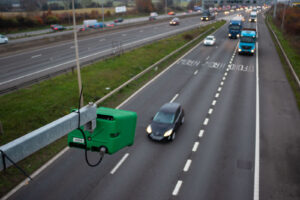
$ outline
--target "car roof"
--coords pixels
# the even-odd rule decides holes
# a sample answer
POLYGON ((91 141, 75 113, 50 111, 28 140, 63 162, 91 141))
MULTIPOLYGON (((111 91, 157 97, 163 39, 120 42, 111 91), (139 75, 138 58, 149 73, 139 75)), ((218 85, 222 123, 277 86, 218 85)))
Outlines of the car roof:
POLYGON ((174 102, 172 103, 167 103, 163 105, 160 109, 160 111, 165 112, 171 113, 175 113, 176 111, 180 106, 180 104, 178 103, 174 103, 174 102))

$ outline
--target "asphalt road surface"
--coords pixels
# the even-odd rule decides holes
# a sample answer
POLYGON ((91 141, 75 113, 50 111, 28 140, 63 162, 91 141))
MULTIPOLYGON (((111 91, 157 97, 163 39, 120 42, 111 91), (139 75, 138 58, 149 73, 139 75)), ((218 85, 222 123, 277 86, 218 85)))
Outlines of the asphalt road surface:
MULTIPOLYGON (((4 55, 0 57, 0 90, 4 90, 41 77, 59 71, 75 66, 75 57, 74 42, 62 42, 61 44, 51 45, 33 50, 29 50, 21 53, 12 53, 9 55, 4 55)), ((78 44, 79 48, 80 62, 83 63, 101 58, 102 57, 118 53, 121 51, 151 42, 189 29, 194 28, 200 25, 204 25, 212 22, 200 22, 198 15, 197 17, 193 17, 182 19, 180 26, 169 26, 168 22, 164 22, 156 24, 141 26, 112 33, 106 33, 79 40, 78 44)), ((221 18, 222 14, 218 17, 221 18)))
MULTIPOLYGON (((227 24, 215 32, 217 42, 215 46, 207 47, 201 43, 177 61, 141 90, 121 105, 121 109, 130 110, 137 112, 138 120, 134 145, 111 156, 106 156, 100 166, 93 168, 88 167, 84 160, 84 152, 76 149, 69 149, 25 186, 12 195, 10 199, 113 199, 163 199, 244 200, 257 199, 254 194, 259 194, 260 199, 299 199, 299 146, 299 112, 291 91, 282 69, 273 44, 261 17, 258 23, 259 39, 257 45, 257 51, 254 56, 240 56, 236 54, 237 40, 231 40, 227 38, 227 24), (161 105, 170 101, 180 102, 185 110, 185 122, 177 132, 175 141, 168 143, 153 142, 147 138, 145 129, 153 116, 161 105), (254 162, 258 155, 262 155, 259 162, 254 162), (260 119, 260 129, 257 129, 257 119, 260 119), (258 145, 260 148, 260 154, 255 154, 258 145), (261 172, 257 178, 257 169, 261 169, 261 172), (260 79, 260 86, 258 84, 258 74, 260 79), (261 189, 259 193, 254 187, 261 189), (259 97, 257 89, 260 88, 259 97)), ((90 153, 90 159, 97 160, 97 155, 90 153)), ((247 24, 248 27, 256 27, 255 23, 247 24)))

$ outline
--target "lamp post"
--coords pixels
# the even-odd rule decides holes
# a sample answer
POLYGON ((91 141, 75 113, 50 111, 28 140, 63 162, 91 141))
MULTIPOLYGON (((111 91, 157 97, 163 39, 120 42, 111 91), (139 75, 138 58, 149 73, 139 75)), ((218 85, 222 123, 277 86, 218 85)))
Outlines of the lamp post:
POLYGON ((167 0, 165 0, 165 13, 167 16, 167 0))
POLYGON ((273 14, 273 18, 276 18, 277 4, 277 0, 274 0, 274 7, 273 14))
MULTIPOLYGON (((72 0, 72 6, 73 22, 73 26, 74 38, 75 48, 76 60, 77 72, 78 82, 79 94, 81 94, 82 88, 81 75, 80 71, 79 54, 78 48, 77 33, 76 22, 75 11, 74 0, 72 0)), ((83 92, 82 95, 80 103, 80 107, 83 107, 84 103, 83 98, 83 92)))

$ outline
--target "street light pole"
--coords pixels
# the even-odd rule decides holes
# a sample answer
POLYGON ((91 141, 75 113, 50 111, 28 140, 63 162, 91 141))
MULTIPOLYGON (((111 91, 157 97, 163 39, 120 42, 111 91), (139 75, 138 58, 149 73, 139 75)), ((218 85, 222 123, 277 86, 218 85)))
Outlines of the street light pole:
POLYGON ((274 0, 274 7, 273 14, 273 18, 276 18, 277 4, 277 0, 274 0))
MULTIPOLYGON (((78 82, 79 94, 81 94, 82 88, 81 75, 80 71, 79 54, 78 48, 77 33, 76 22, 75 11, 74 0, 72 0, 72 6, 73 22, 73 26, 74 38, 75 48, 76 60, 77 70, 78 82)), ((83 98, 83 92, 82 95, 80 103, 80 107, 83 107, 84 103, 83 98)))
POLYGON ((104 5, 104 0, 102 0, 102 21, 104 25, 104 8, 103 5, 104 7, 103 3, 104 5))
MULTIPOLYGON (((281 27, 282 31, 284 28, 284 18, 285 20, 286 9, 287 5, 285 3, 284 7, 282 20, 281 27)), ((289 2, 288 0, 288 4, 289 6, 289 2)))
POLYGON ((165 0, 165 13, 167 16, 167 0, 165 0))

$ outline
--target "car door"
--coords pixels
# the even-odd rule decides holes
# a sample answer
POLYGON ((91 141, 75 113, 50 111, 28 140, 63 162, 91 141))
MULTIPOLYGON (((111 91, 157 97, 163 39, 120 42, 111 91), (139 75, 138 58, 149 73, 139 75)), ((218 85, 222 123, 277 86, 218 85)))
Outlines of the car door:
POLYGON ((178 107, 175 113, 175 130, 179 127, 180 121, 180 107, 178 107))

